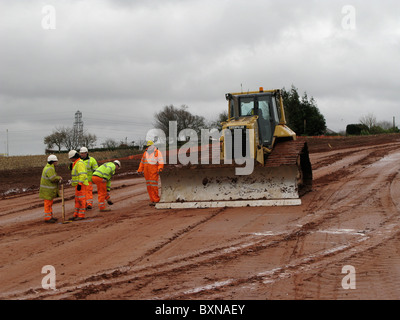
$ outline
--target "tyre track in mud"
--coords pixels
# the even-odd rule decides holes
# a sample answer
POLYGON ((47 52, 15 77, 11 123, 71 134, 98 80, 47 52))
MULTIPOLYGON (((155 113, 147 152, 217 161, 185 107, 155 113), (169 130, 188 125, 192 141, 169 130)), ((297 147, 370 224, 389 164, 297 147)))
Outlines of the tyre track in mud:
POLYGON ((225 210, 225 208, 220 208, 211 214, 210 216, 203 219, 196 223, 176 232, 175 234, 164 242, 153 248, 149 250, 143 255, 130 263, 131 267, 136 265, 140 262, 149 257, 174 241, 190 232, 201 225, 206 223, 208 222, 219 214, 225 210))
MULTIPOLYGON (((227 298, 227 292, 233 291, 232 287, 238 290, 237 287, 246 287, 255 283, 271 284, 284 279, 292 277, 299 273, 302 273, 320 269, 326 267, 326 264, 349 259, 365 251, 372 250, 380 246, 389 240, 399 235, 397 227, 400 223, 400 219, 398 218, 399 206, 394 204, 392 196, 390 199, 393 204, 392 211, 390 217, 381 222, 379 228, 369 232, 361 239, 357 238, 334 247, 323 250, 314 254, 302 256, 294 259, 289 259, 290 263, 283 266, 279 266, 268 270, 259 272, 252 276, 237 279, 233 278, 226 280, 217 281, 192 289, 171 295, 171 294, 162 296, 161 299, 191 299, 196 298, 217 299, 223 297, 227 298)), ((295 235, 297 239, 294 245, 293 252, 295 252, 299 242, 307 236, 317 231, 316 226, 319 229, 331 219, 337 218, 338 214, 333 214, 328 211, 319 213, 322 218, 320 221, 315 220, 311 222, 309 226, 289 235, 285 238, 285 242, 291 237, 295 235)), ((394 172, 388 176, 387 181, 390 187, 395 178, 398 178, 398 173, 394 172)), ((343 209, 339 215, 346 215, 351 208, 343 209)), ((371 196, 375 191, 373 189, 368 192, 367 197, 371 196)), ((359 235, 365 235, 360 232, 352 231, 359 235)), ((293 254, 294 258, 300 254, 293 254)), ((323 204, 326 205, 328 201, 323 204)))
MULTIPOLYGON (((195 290, 190 290, 174 297, 179 299, 196 298, 216 299, 229 296, 229 292, 232 292, 232 286, 238 291, 237 286, 245 288, 253 284, 274 284, 275 282, 294 277, 299 274, 322 269, 331 263, 348 262, 347 260, 359 255, 366 251, 371 251, 381 246, 388 241, 399 236, 398 226, 400 225, 400 221, 398 213, 400 212, 400 205, 394 201, 394 197, 391 196, 392 184, 399 179, 398 166, 385 178, 388 189, 379 196, 378 200, 383 199, 383 206, 388 211, 387 216, 380 222, 378 227, 374 230, 362 230, 359 232, 355 230, 344 230, 344 233, 351 231, 356 234, 364 237, 360 239, 356 238, 332 248, 326 248, 319 253, 308 255, 304 255, 297 253, 292 255, 292 257, 300 256, 288 264, 280 267, 276 267, 248 278, 232 279, 200 287, 195 290)), ((353 208, 344 203, 342 210, 338 213, 333 213, 329 210, 321 211, 318 214, 324 217, 320 223, 314 224, 311 229, 306 232, 300 234, 293 247, 293 253, 306 236, 316 232, 325 232, 321 229, 331 220, 351 213, 353 208)), ((366 194, 367 199, 376 193, 376 188, 372 187, 366 194)), ((321 203, 320 208, 326 206, 332 198, 331 196, 327 201, 321 203)), ((303 296, 291 298, 302 299, 306 298, 306 293, 303 296)), ((360 205, 363 201, 362 199, 357 203, 353 203, 354 206, 360 205)), ((311 298, 320 298, 317 294, 311 298)), ((307 287, 308 294, 310 294, 309 287, 307 287)))
MULTIPOLYGON (((17 196, 13 196, 9 198, 3 199, 0 209, 0 219, 7 216, 43 207, 43 200, 38 198, 38 193, 32 194, 34 195, 28 194, 23 194, 22 197, 28 197, 29 201, 22 206, 15 208, 15 203, 13 203, 13 200, 17 200, 21 198, 21 195, 17 196), (5 203, 9 201, 9 204, 5 203)), ((69 201, 74 199, 75 197, 73 193, 73 189, 71 187, 64 189, 65 195, 65 201, 69 201)), ((130 187, 135 186, 141 183, 136 181, 133 183, 120 185, 120 186, 113 187, 113 191, 114 191, 130 187)), ((59 198, 54 199, 54 204, 59 204, 62 200, 59 198)), ((96 188, 93 192, 93 195, 97 195, 97 191, 96 188)), ((143 195, 145 192, 143 190, 143 195)))
MULTIPOLYGON (((152 255, 177 239, 190 232, 196 228, 208 222, 219 214, 225 210, 225 208, 220 208, 207 217, 196 223, 188 226, 176 233, 170 238, 156 247, 149 250, 143 255, 133 261, 128 263, 128 265, 104 272, 98 275, 94 275, 82 280, 78 283, 76 283, 71 286, 67 283, 66 285, 61 285, 57 291, 50 294, 47 291, 42 294, 38 292, 43 291, 39 287, 30 289, 22 294, 22 299, 31 299, 33 295, 37 299, 42 299, 51 297, 59 299, 58 295, 63 299, 72 296, 80 299, 85 298, 87 294, 84 292, 90 291, 90 293, 102 291, 97 288, 108 288, 112 283, 105 283, 105 279, 112 279, 119 278, 128 274, 127 270, 136 273, 133 277, 129 275, 129 279, 118 280, 118 282, 125 282, 137 277, 137 273, 144 271, 148 268, 147 266, 138 268, 133 267, 137 264, 152 255)), ((152 215, 153 217, 165 215, 166 212, 160 212, 152 215)), ((21 293, 13 293, 13 296, 18 295, 18 299, 21 299, 21 293)), ((163 263, 155 267, 163 267, 164 263, 163 263)), ((185 261, 186 257, 178 260, 181 261, 185 261)), ((154 271, 149 275, 154 277, 154 271)), ((69 241, 71 242, 77 240, 74 239, 69 241)), ((169 265, 171 263, 166 263, 165 265, 169 265)), ((177 260, 172 262, 177 263, 177 260)))
MULTIPOLYGON (((5 280, 9 281, 12 280, 8 274, 14 274, 14 281, 17 288, 19 280, 24 277, 21 266, 26 265, 28 269, 40 260, 47 261, 50 259, 55 263, 60 260, 59 256, 65 252, 67 253, 68 248, 78 247, 79 243, 83 240, 87 242, 91 236, 101 233, 103 230, 107 230, 107 226, 111 226, 131 218, 131 216, 117 210, 108 215, 101 214, 97 208, 87 212, 87 219, 83 221, 63 225, 61 222, 53 225, 45 225, 43 222, 43 216, 41 210, 27 211, 23 211, 15 214, 15 223, 9 223, 7 218, 0 217, 0 240, 1 250, 7 253, 7 255, 0 264, 0 274, 3 281, 3 289, 0 290, 0 297, 8 291, 5 288, 10 286, 5 284, 5 280), (18 216, 23 217, 29 215, 29 221, 21 221, 18 216)), ((121 186, 114 186, 114 190, 118 190, 115 199, 124 203, 123 199, 131 198, 136 208, 144 213, 149 209, 147 201, 140 200, 138 203, 135 199, 147 197, 147 192, 141 181, 136 181, 132 184, 123 182, 121 186), (133 193, 125 190, 130 190, 132 185, 134 189, 133 193), (130 192, 129 197, 125 193, 130 192)), ((73 210, 73 201, 66 201, 66 206, 73 210)), ((30 282, 31 272, 27 272, 25 283, 30 282)), ((21 196, 18 203, 25 203, 26 196, 21 196)), ((115 203, 113 207, 118 207, 120 203, 115 203)), ((61 267, 64 265, 61 258, 61 267)), ((56 212, 61 208, 56 207, 56 212)))
MULTIPOLYGON (((400 262, 399 254, 400 236, 400 221, 399 217, 400 207, 400 175, 397 171, 388 175, 387 182, 387 191, 377 191, 381 194, 376 196, 372 203, 379 202, 381 205, 375 214, 379 215, 382 219, 377 228, 362 231, 366 241, 339 256, 317 270, 301 275, 299 278, 305 279, 310 284, 307 288, 308 292, 315 292, 314 298, 335 299, 396 299, 400 298, 399 286, 400 282, 400 275, 398 271, 398 266, 400 262), (343 276, 341 273, 342 267, 346 265, 351 265, 356 269, 357 279, 357 288, 352 293, 342 289, 341 281, 343 276), (324 292, 320 293, 321 287, 326 288, 324 292)), ((300 297, 307 296, 303 289, 300 285, 298 289, 300 297)))
MULTIPOLYGON (((216 260, 220 263, 235 260, 244 256, 258 254, 267 249, 279 246, 291 240, 296 240, 296 249, 299 240, 316 231, 318 227, 337 216, 322 211, 309 222, 300 220, 296 222, 305 224, 284 233, 272 240, 270 236, 262 237, 247 237, 233 246, 222 247, 209 252, 202 252, 197 255, 184 257, 180 259, 176 259, 170 263, 153 266, 146 266, 141 269, 133 268, 128 268, 124 270, 113 270, 108 277, 102 274, 95 283, 93 278, 76 292, 74 296, 80 299, 103 290, 107 290, 115 286, 123 286, 129 283, 129 287, 137 283, 138 288, 144 289, 143 283, 150 283, 154 277, 163 277, 168 278, 192 268, 207 267, 214 265, 216 260), (191 261, 180 266, 179 263, 191 261), (208 257, 204 258, 207 253, 208 257), (102 289, 98 289, 99 285, 102 289), (108 281, 103 280, 108 278, 108 281)), ((158 298, 163 299, 178 299, 195 298, 216 290, 220 291, 225 287, 241 286, 261 282, 271 283, 292 276, 297 273, 322 268, 325 260, 337 255, 339 259, 348 258, 355 254, 351 251, 367 239, 362 238, 346 244, 324 250, 322 252, 294 259, 290 264, 257 273, 250 277, 226 280, 205 284, 196 288, 173 294, 168 294, 158 298)), ((379 246, 381 242, 367 245, 366 250, 379 246)), ((391 181, 397 176, 393 173, 387 180, 391 181)), ((380 224, 384 227, 391 219, 380 224)), ((371 190, 367 197, 375 191, 371 190)), ((340 212, 344 214, 350 209, 340 212)), ((327 206, 326 202, 320 206, 327 206)), ((380 240, 386 241, 387 237, 380 240)), ((164 290, 157 290, 159 293, 164 290)), ((345 209, 348 204, 344 204, 345 209)))
MULTIPOLYGON (((316 183, 317 192, 324 190, 323 194, 308 195, 309 200, 304 217, 296 218, 291 221, 293 225, 288 229, 265 235, 240 235, 213 248, 206 248, 192 254, 173 257, 167 261, 154 264, 137 265, 175 241, 184 241, 185 237, 201 225, 212 223, 212 218, 229 210, 221 210, 193 225, 176 232, 174 236, 168 239, 163 243, 149 250, 143 255, 125 266, 113 269, 85 279, 80 282, 59 288, 57 292, 51 293, 45 292, 39 293, 40 289, 23 293, 17 298, 28 299, 60 299, 100 297, 108 291, 114 291, 117 296, 134 297, 135 291, 147 291, 135 298, 182 299, 191 298, 227 297, 222 294, 231 294, 232 290, 240 290, 250 285, 262 286, 272 284, 292 277, 297 274, 314 271, 326 267, 326 263, 333 263, 353 257, 363 251, 372 250, 397 235, 396 227, 400 221, 393 215, 399 211, 394 201, 390 198, 396 210, 374 230, 365 232, 366 236, 331 248, 326 248, 309 255, 303 255, 297 251, 305 237, 321 230, 324 225, 341 216, 345 215, 364 202, 364 197, 346 201, 348 194, 340 195, 341 190, 348 181, 341 182, 342 177, 357 176, 362 172, 368 170, 368 166, 374 163, 376 159, 366 156, 354 164, 359 168, 354 172, 344 171, 344 167, 336 169, 341 173, 333 184, 325 184, 323 174, 316 183), (264 251, 286 245, 291 242, 295 242, 289 263, 265 270, 254 272, 250 276, 229 278, 198 277, 197 285, 190 288, 169 285, 173 283, 185 283, 179 279, 183 273, 202 274, 201 270, 217 266, 221 268, 229 263, 263 254, 264 251), (150 285, 156 281, 167 284, 163 287, 152 289, 150 285), (339 207, 336 203, 338 199, 345 202, 339 207), (383 233, 384 237, 375 236, 379 231, 383 233), (170 294, 171 286, 175 292, 170 294)), ((371 149, 370 155, 375 156, 373 152, 380 152, 381 157, 397 148, 385 146, 371 149)), ((398 174, 392 173, 386 180, 391 184, 398 174)), ((366 197, 370 197, 375 194, 377 188, 372 188, 367 193, 366 197)), ((158 216, 166 213, 161 211, 158 216)))
MULTIPOLYGON (((308 223, 303 225, 300 229, 293 230, 282 240, 287 242, 291 238, 297 238, 297 241, 323 227, 329 220, 337 218, 338 214, 333 214, 328 210, 319 212, 320 219, 313 219, 308 223)), ((307 257, 300 259, 298 262, 290 264, 290 269, 294 269, 297 264, 300 268, 305 263, 310 263, 315 260, 322 259, 326 257, 330 257, 336 253, 347 252, 363 242, 364 240, 355 239, 355 242, 339 246, 335 248, 324 251, 319 255, 311 255, 311 258, 307 257)), ((190 290, 183 295, 164 296, 163 298, 189 298, 201 291, 207 290, 210 291, 212 287, 219 291, 223 287, 231 287, 236 284, 245 283, 247 278, 236 280, 232 280, 218 281, 213 284, 208 284, 196 290, 190 290)), ((399 222, 397 218, 398 211, 398 207, 393 207, 392 215, 387 219, 381 222, 380 227, 376 232, 380 232, 389 226, 399 222)), ((387 237, 382 238, 378 237, 377 243, 372 242, 368 242, 369 246, 361 250, 368 250, 377 246, 391 238, 396 230, 394 227, 387 237)), ((347 207, 349 203, 345 203, 339 214, 340 215, 347 213, 352 210, 352 207, 347 207)), ((397 176, 396 171, 388 176, 387 183, 391 183, 397 176)), ((358 164, 362 166, 359 171, 365 171, 364 166, 369 164, 365 160, 363 161, 359 161, 358 164)), ((375 193, 375 189, 373 188, 366 194, 366 198, 368 198, 375 193)), ((354 207, 359 205, 365 200, 361 199, 357 199, 356 203, 353 202, 354 207)), ((328 204, 328 199, 325 203, 321 203, 320 207, 322 208, 328 204)), ((278 268, 271 274, 275 274, 277 270, 284 270, 284 268, 278 268)), ((390 148, 386 149, 389 153, 394 148, 390 148)), ((250 252, 254 252, 254 248, 250 248, 250 252)), ((279 245, 279 241, 273 244, 275 245, 279 245)), ((355 172, 355 176, 359 174, 359 172, 355 172)), ((268 244, 265 244, 265 248, 267 248, 268 244)), ((337 190, 341 189, 340 185, 337 190)), ((259 275, 254 278, 258 279, 259 275)), ((304 268, 299 269, 304 271, 304 268)), ((268 271, 267 273, 272 273, 268 271)))
POLYGON ((329 166, 336 162, 337 162, 347 157, 350 157, 357 153, 367 152, 368 154, 379 150, 387 150, 388 148, 393 149, 392 147, 399 146, 400 142, 394 142, 373 146, 355 147, 339 150, 333 150, 326 152, 316 152, 310 156, 316 158, 313 162, 313 170, 318 170, 319 168, 329 166))
MULTIPOLYGON (((34 221, 21 224, 16 224, 15 226, 7 227, 7 232, 0 232, 0 238, 12 235, 14 239, 15 238, 21 237, 26 237, 29 231, 29 237, 34 237, 40 235, 47 234, 47 235, 59 233, 60 231, 59 229, 49 229, 37 228, 43 226, 43 222, 40 218, 40 221, 34 221)), ((87 219, 88 221, 104 219, 105 215, 100 213, 97 209, 87 210, 87 219)), ((147 191, 141 190, 132 194, 117 197, 118 202, 127 200, 133 197, 147 195, 147 191)), ((133 184, 124 184, 113 189, 115 190, 120 190, 134 186, 138 185, 138 183, 133 184)), ((0 219, 8 215, 12 214, 21 213, 30 209, 21 209, 11 213, 0 215, 0 219)), ((148 208, 148 204, 144 204, 136 207, 138 209, 148 208)), ((65 198, 65 202, 74 200, 74 195, 65 198)), ((130 216, 124 216, 122 214, 119 220, 123 220, 125 218, 130 218, 130 216)), ((66 212, 66 220, 70 214, 71 216, 71 212, 66 212)), ((34 208, 39 208, 44 206, 41 199, 41 205, 34 208)), ((62 200, 58 200, 55 204, 60 203, 62 200)), ((68 230, 60 230, 63 232, 68 230)), ((74 241, 71 238, 70 241, 74 241)), ((74 225, 77 226, 76 222, 74 225)), ((58 225, 62 223, 60 222, 58 225)), ((99 226, 95 226, 96 228, 99 226)))

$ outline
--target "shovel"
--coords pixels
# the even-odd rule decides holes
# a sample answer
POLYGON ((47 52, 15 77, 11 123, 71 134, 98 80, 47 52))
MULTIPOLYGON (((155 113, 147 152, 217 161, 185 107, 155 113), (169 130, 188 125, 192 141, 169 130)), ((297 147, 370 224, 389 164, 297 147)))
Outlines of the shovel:
POLYGON ((64 192, 64 188, 62 183, 61 186, 61 190, 62 206, 62 223, 65 224, 71 222, 67 220, 66 222, 65 217, 65 209, 64 192))

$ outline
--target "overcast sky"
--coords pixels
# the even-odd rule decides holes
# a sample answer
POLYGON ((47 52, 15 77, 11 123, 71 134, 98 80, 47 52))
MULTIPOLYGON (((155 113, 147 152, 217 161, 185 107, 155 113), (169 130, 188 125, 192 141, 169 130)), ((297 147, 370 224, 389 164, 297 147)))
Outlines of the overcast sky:
POLYGON ((307 92, 308 96, 313 96, 330 129, 337 131, 344 130, 349 123, 357 123, 361 116, 373 113, 379 121, 400 122, 400 2, 395 0, 370 1, 336 0, 317 1, 219 0, 120 0, 116 1, 98 0, 72 1, 0 0, 0 153, 7 152, 7 131, 9 155, 44 154, 43 138, 59 126, 72 127, 76 110, 82 111, 84 130, 98 136, 98 146, 107 138, 131 141, 144 138, 153 125, 154 114, 167 105, 187 105, 190 112, 213 120, 227 108, 225 93, 243 90, 256 90, 262 85, 265 89, 297 87, 300 94, 307 92))

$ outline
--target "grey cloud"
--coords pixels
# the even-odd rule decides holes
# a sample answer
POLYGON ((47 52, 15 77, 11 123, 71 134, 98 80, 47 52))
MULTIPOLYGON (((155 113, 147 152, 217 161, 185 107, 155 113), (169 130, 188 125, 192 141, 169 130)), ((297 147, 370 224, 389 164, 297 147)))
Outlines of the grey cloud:
MULTIPOLYGON (((213 1, 209 0, 161 1, 47 1, 56 9, 56 30, 44 30, 41 25, 43 1, 0 1, 0 113, 9 123, 16 122, 20 131, 31 123, 42 126, 42 136, 49 134, 55 126, 64 123, 61 112, 66 112, 72 118, 75 111, 82 108, 85 123, 95 131, 108 124, 111 135, 124 136, 132 129, 132 136, 146 135, 146 129, 122 122, 123 117, 138 118, 148 126, 152 126, 152 115, 166 104, 187 105, 193 113, 212 117, 226 108, 224 93, 231 91, 254 89, 260 86, 277 88, 295 86, 313 96, 327 119, 328 126, 335 130, 345 129, 346 122, 356 122, 361 114, 372 109, 377 101, 381 102, 378 117, 392 117, 397 111, 399 75, 396 71, 400 40, 400 25, 397 15, 399 4, 395 1, 352 1, 356 14, 356 30, 342 29, 343 7, 348 1, 275 1, 255 0, 213 1), (44 121, 38 116, 21 114, 21 110, 53 113, 52 121, 44 121), (112 105, 114 130, 111 121, 101 122, 101 117, 105 118, 112 105)), ((0 125, 0 132, 5 132, 4 120, 0 125)))

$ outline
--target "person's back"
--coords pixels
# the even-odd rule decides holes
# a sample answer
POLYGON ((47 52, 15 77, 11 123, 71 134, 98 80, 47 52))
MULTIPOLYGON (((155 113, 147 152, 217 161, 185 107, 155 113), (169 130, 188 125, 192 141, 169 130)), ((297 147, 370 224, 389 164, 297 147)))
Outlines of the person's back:
POLYGON ((117 160, 105 163, 98 167, 93 174, 92 179, 93 183, 97 184, 98 198, 100 211, 104 212, 106 211, 110 211, 110 209, 106 207, 106 201, 110 205, 114 204, 113 203, 110 198, 111 184, 111 180, 117 169, 121 168, 121 163, 117 160))

